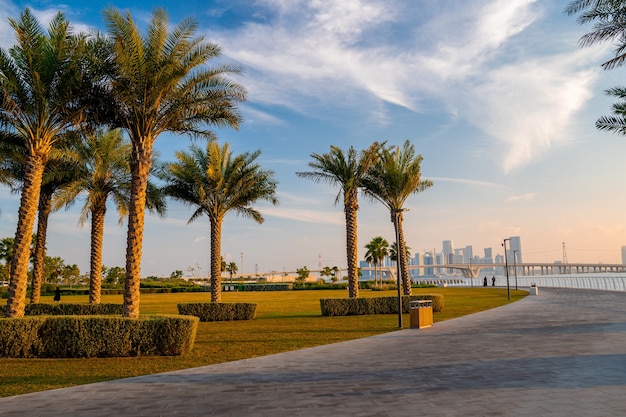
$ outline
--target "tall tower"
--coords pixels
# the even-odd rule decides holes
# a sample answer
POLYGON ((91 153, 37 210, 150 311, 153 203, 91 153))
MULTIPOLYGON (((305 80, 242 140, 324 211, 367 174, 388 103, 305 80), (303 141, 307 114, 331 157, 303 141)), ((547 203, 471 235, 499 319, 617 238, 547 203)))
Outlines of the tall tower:
POLYGON ((506 256, 509 263, 522 263, 522 259, 521 238, 518 236, 514 236, 509 238, 509 252, 506 256))
POLYGON ((621 254, 622 264, 625 264, 626 266, 626 246, 622 246, 621 249, 621 254))
POLYGON ((562 244, 563 254, 563 264, 568 264, 566 249, 566 245, 564 241, 562 244))
POLYGON ((442 242, 443 253, 444 259, 444 263, 454 263, 454 248, 453 241, 451 240, 446 240, 442 242))

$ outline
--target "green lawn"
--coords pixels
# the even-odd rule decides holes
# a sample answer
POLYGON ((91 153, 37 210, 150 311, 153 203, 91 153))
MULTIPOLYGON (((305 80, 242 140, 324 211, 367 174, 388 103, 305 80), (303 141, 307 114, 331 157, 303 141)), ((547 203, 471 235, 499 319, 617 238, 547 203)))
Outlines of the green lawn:
MULTIPOLYGON (((256 319, 248 321, 200 323, 194 347, 190 353, 175 357, 151 357, 76 359, 0 359, 0 396, 7 396, 127 377, 175 370, 237 360, 364 337, 396 330, 398 326, 398 315, 383 315, 340 317, 321 317, 319 298, 340 298, 348 296, 346 291, 332 290, 304 291, 223 293, 222 302, 257 302, 256 319)), ((505 289, 481 288, 440 288, 414 289, 413 293, 436 293, 444 295, 444 312, 433 314, 435 322, 449 319, 499 306, 508 303, 505 289)), ((141 296, 141 313, 177 313, 177 304, 188 302, 209 302, 209 293, 175 293, 171 294, 145 294, 141 296)), ((361 290, 360 297, 395 296, 396 291, 380 292, 361 290)), ((63 296, 62 303, 86 303, 89 296, 63 296)), ((102 303, 122 303, 122 295, 103 296, 102 303)), ((512 291, 512 301, 519 300, 528 293, 523 291, 512 291)), ((409 316, 403 315, 404 328, 409 326, 409 316)), ((42 302, 52 302, 52 297, 42 297, 42 302)))

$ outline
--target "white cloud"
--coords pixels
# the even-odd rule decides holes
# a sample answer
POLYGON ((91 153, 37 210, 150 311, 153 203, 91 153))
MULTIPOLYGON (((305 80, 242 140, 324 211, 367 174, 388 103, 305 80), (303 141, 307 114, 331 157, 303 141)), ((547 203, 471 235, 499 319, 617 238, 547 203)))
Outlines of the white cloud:
POLYGON ((326 212, 303 209, 281 208, 268 207, 258 209, 265 217, 270 216, 278 218, 300 221, 310 223, 338 225, 344 225, 344 220, 343 211, 331 212, 326 212))
POLYGON ((450 182, 469 185, 492 188, 506 188, 505 186, 500 184, 491 182, 475 180, 459 178, 434 177, 433 177, 428 178, 434 181, 439 181, 450 182))
POLYGON ((526 202, 533 201, 535 197, 535 193, 524 193, 526 194, 512 196, 506 199, 506 203, 526 202))

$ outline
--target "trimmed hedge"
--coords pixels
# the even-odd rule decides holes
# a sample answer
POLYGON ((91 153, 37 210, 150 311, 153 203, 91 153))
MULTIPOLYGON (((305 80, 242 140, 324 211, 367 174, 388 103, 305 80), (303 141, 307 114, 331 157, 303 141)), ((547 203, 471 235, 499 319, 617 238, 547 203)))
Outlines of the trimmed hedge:
POLYGON ((187 303, 183 304, 178 304, 178 308, 179 314, 195 316, 199 318, 201 322, 225 321, 236 320, 250 320, 254 318, 256 309, 256 304, 250 303, 187 303))
POLYGON ((109 304, 105 303, 97 304, 66 304, 62 303, 50 304, 45 304, 27 304, 25 307, 25 315, 29 316, 42 315, 122 315, 123 311, 123 304, 109 304))
MULTIPOLYGON (((398 301, 397 297, 375 297, 371 298, 352 298, 330 299, 320 299, 322 316, 336 316, 359 315, 384 314, 397 314, 398 310, 398 301)), ((403 313, 409 313, 409 301, 431 299, 433 303, 433 312, 439 312, 443 311, 444 304, 443 295, 437 294, 424 294, 420 295, 402 296, 402 305, 403 313)))
POLYGON ((70 358, 147 356, 162 355, 166 356, 181 355, 191 350, 195 339, 199 319, 195 317, 172 315, 141 316, 137 319, 107 316, 34 316, 22 318, 0 319, 0 358, 70 358))

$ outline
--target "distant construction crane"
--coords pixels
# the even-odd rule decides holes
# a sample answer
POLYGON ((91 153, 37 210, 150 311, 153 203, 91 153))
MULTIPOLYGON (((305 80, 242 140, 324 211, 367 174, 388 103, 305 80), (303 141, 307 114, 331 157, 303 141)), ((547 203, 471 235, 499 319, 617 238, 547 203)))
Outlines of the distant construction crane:
POLYGON ((562 242, 563 258, 563 264, 567 264, 568 262, 567 257, 566 246, 565 242, 562 242))

